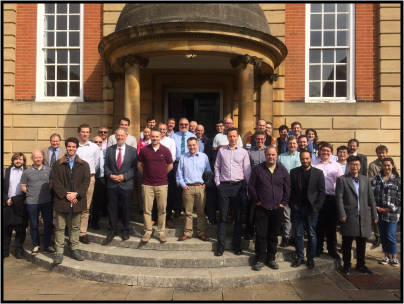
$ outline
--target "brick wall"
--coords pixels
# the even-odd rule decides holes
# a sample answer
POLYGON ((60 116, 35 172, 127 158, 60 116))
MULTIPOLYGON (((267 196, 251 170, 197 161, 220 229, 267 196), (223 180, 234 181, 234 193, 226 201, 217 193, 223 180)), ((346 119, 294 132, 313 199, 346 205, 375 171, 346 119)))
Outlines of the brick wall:
POLYGON ((17 4, 9 3, 5 3, 3 7, 3 74, 3 100, 15 100, 15 72, 16 50, 16 26, 17 16, 16 12, 17 8, 17 4))

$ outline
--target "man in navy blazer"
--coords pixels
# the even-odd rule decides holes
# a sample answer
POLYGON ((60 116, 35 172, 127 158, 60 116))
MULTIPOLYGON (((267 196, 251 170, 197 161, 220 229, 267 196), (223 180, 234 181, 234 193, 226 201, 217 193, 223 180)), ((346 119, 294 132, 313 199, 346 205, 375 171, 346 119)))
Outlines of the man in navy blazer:
POLYGON ((107 186, 107 192, 109 203, 109 228, 110 232, 107 237, 107 241, 112 241, 117 234, 118 210, 119 202, 122 206, 121 224, 122 238, 123 241, 129 239, 130 207, 133 190, 133 178, 137 171, 137 153, 136 149, 124 143, 128 136, 123 128, 118 128, 115 132, 115 137, 118 143, 107 148, 104 166, 104 174, 108 177, 107 186))

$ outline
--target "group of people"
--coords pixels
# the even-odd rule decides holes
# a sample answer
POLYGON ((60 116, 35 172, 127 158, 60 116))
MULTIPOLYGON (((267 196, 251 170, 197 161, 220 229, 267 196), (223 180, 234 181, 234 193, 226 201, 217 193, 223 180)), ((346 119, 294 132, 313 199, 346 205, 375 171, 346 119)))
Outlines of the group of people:
POLYGON ((291 132, 286 124, 279 127, 279 138, 272 137, 272 124, 262 119, 258 120, 255 133, 248 137, 245 147, 231 117, 216 122, 217 135, 207 139, 202 125, 184 118, 179 120, 179 131, 175 132, 175 119, 171 118, 157 126, 155 117, 149 115, 139 140, 127 133, 131 120, 122 117, 114 134, 108 137, 108 127, 100 127, 92 142, 88 139, 92 129, 87 123, 77 128, 78 138, 72 137, 65 140, 65 148, 61 147, 61 135, 51 134, 50 147, 32 152, 33 166, 26 168, 26 158, 21 152, 12 155, 12 164, 3 173, 3 212, 4 218, 3 257, 8 256, 12 231, 15 230, 15 256, 21 258, 29 218, 34 255, 40 251, 40 240, 38 226, 39 211, 44 221, 43 243, 44 253, 55 254, 53 263, 62 264, 65 236, 68 235, 73 258, 80 261, 85 259, 77 250, 79 243, 88 244, 87 228, 100 229, 98 223, 101 215, 109 215, 109 233, 105 240, 110 243, 118 234, 118 219, 120 219, 122 241, 129 239, 130 210, 136 174, 139 193, 139 214, 143 215, 144 231, 142 242, 149 242, 153 225, 157 223, 158 240, 162 243, 166 242, 165 227, 174 228, 173 218, 184 216, 184 231, 177 241, 185 241, 193 236, 193 208, 197 210, 197 237, 205 242, 206 216, 212 225, 217 224, 217 249, 214 255, 222 257, 226 243, 227 215, 233 216, 234 224, 232 243, 235 255, 242 255, 241 243, 242 235, 249 241, 255 236, 255 249, 256 261, 252 269, 260 271, 264 264, 275 270, 279 267, 275 260, 280 230, 283 226, 281 247, 295 245, 297 258, 290 266, 299 267, 304 261, 304 229, 308 237, 306 256, 308 269, 314 268, 314 257, 323 254, 324 237, 326 233, 328 254, 338 260, 336 230, 339 221, 342 238, 343 274, 349 274, 352 242, 355 236, 357 249, 357 269, 365 273, 372 273, 365 265, 365 241, 371 234, 372 225, 376 236, 376 245, 381 242, 385 257, 379 262, 399 266, 395 234, 400 215, 401 199, 401 181, 392 159, 387 156, 387 147, 381 145, 376 148, 377 159, 367 169, 367 157, 357 153, 359 142, 352 138, 346 146, 337 147, 337 155, 333 155, 333 146, 327 142, 319 142, 316 130, 308 128, 303 135, 300 122, 291 123, 291 132), (54 216, 57 220, 55 235, 55 249, 50 245, 54 216), (242 227, 244 204, 246 208, 245 232, 242 227))

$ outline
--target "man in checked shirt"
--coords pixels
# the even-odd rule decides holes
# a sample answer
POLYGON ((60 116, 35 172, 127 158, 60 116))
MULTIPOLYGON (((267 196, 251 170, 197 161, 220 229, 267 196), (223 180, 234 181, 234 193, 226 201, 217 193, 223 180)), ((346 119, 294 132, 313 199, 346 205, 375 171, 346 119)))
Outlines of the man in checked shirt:
POLYGON ((230 128, 226 131, 229 144, 218 150, 217 158, 214 166, 215 172, 215 182, 218 189, 219 216, 218 227, 218 248, 215 256, 222 256, 225 247, 226 241, 227 216, 230 203, 232 203, 234 220, 235 220, 233 236, 234 253, 237 255, 242 255, 241 245, 242 223, 242 202, 239 193, 243 182, 248 183, 251 174, 250 159, 247 151, 236 144, 239 136, 237 128, 230 128))

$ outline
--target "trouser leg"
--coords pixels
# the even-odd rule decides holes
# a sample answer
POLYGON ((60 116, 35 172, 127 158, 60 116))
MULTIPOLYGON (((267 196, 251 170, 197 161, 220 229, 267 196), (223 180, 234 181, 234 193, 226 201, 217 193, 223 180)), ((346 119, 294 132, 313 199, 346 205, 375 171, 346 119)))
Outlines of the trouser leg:
POLYGON ((88 224, 91 205, 94 189, 95 179, 93 175, 90 180, 90 184, 88 189, 86 193, 87 202, 87 206, 86 210, 81 213, 81 219, 80 236, 82 236, 86 235, 88 224))
POLYGON ((72 227, 70 242, 71 240, 71 249, 74 250, 78 249, 79 247, 80 226, 81 217, 81 213, 77 212, 74 212, 71 217, 70 215, 72 227))
POLYGON ((143 176, 140 171, 137 171, 138 190, 138 194, 139 206, 140 210, 144 210, 144 203, 142 193, 142 188, 143 176))
POLYGON ((158 215, 158 229, 157 231, 159 235, 164 235, 165 231, 166 208, 167 204, 167 195, 168 185, 165 185, 161 186, 155 186, 154 189, 157 203, 158 215))
POLYGON ((133 192, 133 189, 127 189, 129 190, 123 189, 119 189, 119 202, 120 200, 122 206, 121 223, 121 231, 122 233, 126 232, 129 233, 130 216, 130 212, 131 200, 133 192))
POLYGON ((231 199, 233 210, 234 225, 233 234, 233 245, 237 246, 241 246, 242 224, 242 216, 243 204, 240 193, 242 188, 242 184, 237 184, 239 185, 231 185, 231 199))
POLYGON ((256 230, 255 252, 256 262, 264 262, 266 258, 267 241, 268 223, 268 219, 267 210, 261 206, 256 206, 254 211, 256 230))
POLYGON ((228 211, 230 203, 230 185, 226 184, 219 184, 218 189, 218 201, 219 209, 218 232, 218 237, 217 235, 218 244, 224 248, 226 243, 226 237, 227 219, 228 211))
POLYGON ((3 226, 3 241, 2 239, 3 247, 3 254, 5 255, 9 254, 9 247, 11 243, 12 234, 13 230, 13 225, 6 225, 8 226, 3 226))
POLYGON ((204 210, 206 202, 206 195, 205 197, 206 191, 204 188, 200 186, 196 186, 196 195, 195 202, 197 210, 197 232, 198 236, 204 235, 205 234, 206 224, 206 216, 204 210))
MULTIPOLYGON (((118 213, 119 195, 118 190, 119 186, 115 188, 109 188, 108 190, 109 210, 109 227, 110 233, 116 234, 117 233, 118 213)), ((81 233, 81 228, 80 230, 80 235, 81 233)))
POLYGON ((365 266, 365 261, 366 243, 366 238, 364 237, 355 237, 356 242, 357 256, 357 267, 365 266))
POLYGON ((55 243, 56 251, 59 255, 60 254, 64 252, 64 244, 65 236, 64 232, 66 227, 67 215, 63 212, 56 212, 57 224, 56 223, 55 236, 55 243))
POLYGON ((152 210, 153 206, 154 196, 154 190, 152 186, 142 185, 142 191, 144 206, 144 211, 143 215, 144 223, 144 232, 150 235, 152 234, 151 215, 152 210))
POLYGON ((30 227, 30 233, 34 248, 38 246, 40 246, 40 238, 38 229, 39 217, 39 213, 38 204, 28 204, 27 207, 27 211, 29 215, 30 227))
POLYGON ((351 266, 351 253, 353 237, 351 236, 344 236, 343 234, 342 239, 342 248, 341 246, 342 253, 342 257, 344 265, 344 266, 349 267, 351 266))
POLYGON ((318 212, 313 211, 312 208, 309 208, 308 213, 305 220, 307 231, 308 239, 307 250, 306 254, 307 258, 313 258, 315 257, 317 242, 316 230, 316 226, 318 219, 318 212))
MULTIPOLYGON (((16 234, 15 232, 15 254, 20 253, 22 253, 23 249, 23 247, 22 247, 25 241, 26 237, 26 228, 21 225, 19 225, 15 227, 16 234)), ((53 215, 52 213, 52 217, 53 219, 53 215)))
POLYGON ((283 220, 284 228, 284 237, 287 238, 291 239, 293 235, 291 217, 291 209, 288 204, 287 206, 284 206, 284 222, 283 220))
POLYGON ((291 219, 294 231, 294 243, 296 251, 296 254, 298 258, 303 259, 304 257, 304 243, 303 239, 304 231, 303 222, 304 224, 305 217, 302 211, 294 209, 292 209, 291 212, 291 219))
POLYGON ((271 261, 275 261, 276 253, 277 253, 278 235, 281 226, 284 219, 284 211, 282 207, 278 207, 277 209, 273 210, 269 210, 268 226, 267 235, 267 260, 271 261))
POLYGON ((105 189, 106 186, 104 177, 100 177, 95 179, 94 191, 93 196, 92 202, 91 219, 91 224, 94 225, 98 224, 101 214, 103 202, 104 201, 105 189))
POLYGON ((192 237, 193 231, 193 208, 196 194, 195 191, 195 186, 189 186, 189 189, 184 189, 182 194, 184 207, 185 211, 184 216, 184 235, 191 237, 192 237))

